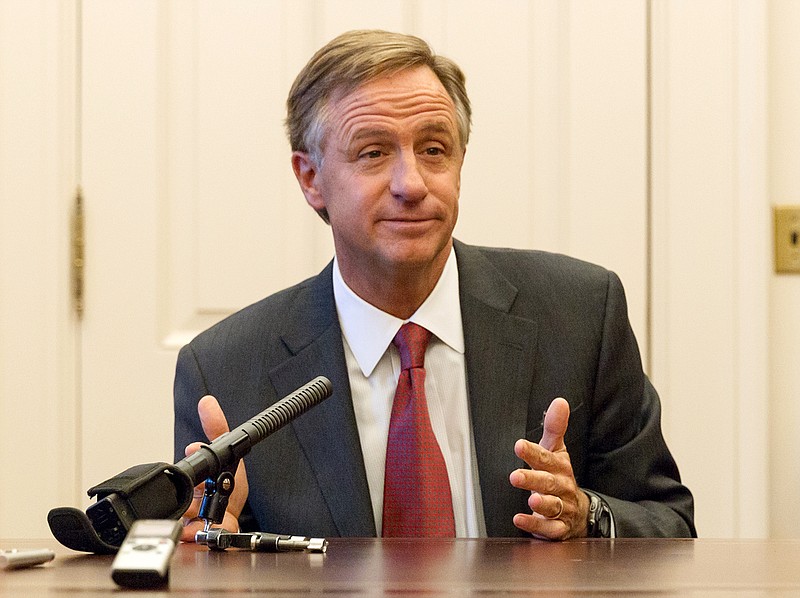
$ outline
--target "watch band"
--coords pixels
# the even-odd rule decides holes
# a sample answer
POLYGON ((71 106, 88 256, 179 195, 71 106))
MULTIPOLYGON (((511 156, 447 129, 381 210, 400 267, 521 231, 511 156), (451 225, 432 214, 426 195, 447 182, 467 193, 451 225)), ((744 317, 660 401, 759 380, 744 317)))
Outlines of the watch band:
POLYGON ((587 537, 600 538, 608 538, 612 537, 612 517, 610 509, 607 503, 599 496, 593 492, 584 490, 590 501, 587 522, 587 537))

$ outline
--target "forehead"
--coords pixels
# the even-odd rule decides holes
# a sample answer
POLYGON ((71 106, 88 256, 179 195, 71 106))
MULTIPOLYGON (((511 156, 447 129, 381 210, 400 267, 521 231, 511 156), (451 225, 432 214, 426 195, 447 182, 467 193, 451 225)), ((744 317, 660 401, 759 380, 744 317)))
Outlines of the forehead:
POLYGON ((345 141, 365 128, 385 127, 398 130, 418 126, 430 127, 432 123, 452 131, 456 135, 456 116, 454 103, 438 78, 428 67, 418 67, 374 79, 346 93, 334 94, 329 103, 329 134, 345 141))

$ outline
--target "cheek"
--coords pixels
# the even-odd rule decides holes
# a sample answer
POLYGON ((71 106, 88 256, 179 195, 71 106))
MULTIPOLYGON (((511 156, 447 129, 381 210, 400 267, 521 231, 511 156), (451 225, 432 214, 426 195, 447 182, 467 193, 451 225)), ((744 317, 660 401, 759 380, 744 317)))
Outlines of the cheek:
POLYGON ((458 212, 458 204, 460 193, 460 177, 458 173, 449 173, 445 176, 438 177, 430 188, 432 192, 440 198, 445 203, 452 207, 454 211, 458 212))
POLYGON ((362 221, 366 220, 370 211, 370 204, 367 198, 365 187, 352 178, 348 180, 340 179, 333 184, 327 187, 325 196, 328 212, 332 225, 351 230, 361 228, 362 221))
POLYGON ((330 186, 329 203, 338 204, 341 211, 360 213, 367 211, 380 200, 383 193, 387 188, 385 183, 381 177, 370 176, 366 177, 354 174, 348 177, 338 179, 335 185, 330 186))

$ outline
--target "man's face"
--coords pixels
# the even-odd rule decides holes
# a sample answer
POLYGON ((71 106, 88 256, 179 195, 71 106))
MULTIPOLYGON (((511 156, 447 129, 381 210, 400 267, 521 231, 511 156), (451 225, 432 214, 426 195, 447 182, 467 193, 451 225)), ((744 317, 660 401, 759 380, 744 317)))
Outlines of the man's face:
POLYGON ((433 72, 428 67, 419 67, 372 81, 350 93, 331 100, 322 154, 322 166, 318 169, 295 154, 293 164, 308 201, 314 209, 327 209, 341 270, 350 284, 356 277, 384 276, 390 273, 439 272, 444 265, 452 243, 452 232, 457 219, 461 169, 464 153, 459 138, 453 102, 433 72))

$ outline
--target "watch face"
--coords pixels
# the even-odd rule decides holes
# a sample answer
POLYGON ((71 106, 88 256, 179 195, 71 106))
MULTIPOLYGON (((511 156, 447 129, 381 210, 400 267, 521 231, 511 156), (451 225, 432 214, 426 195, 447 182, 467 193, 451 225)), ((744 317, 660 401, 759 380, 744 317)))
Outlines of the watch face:
POLYGON ((610 512, 606 504, 598 496, 590 495, 589 519, 588 524, 588 537, 609 538, 611 535, 611 519, 610 512))
POLYGON ((609 511, 605 508, 601 508, 600 511, 597 524, 598 526, 599 537, 604 538, 609 538, 611 534, 611 520, 609 511))

